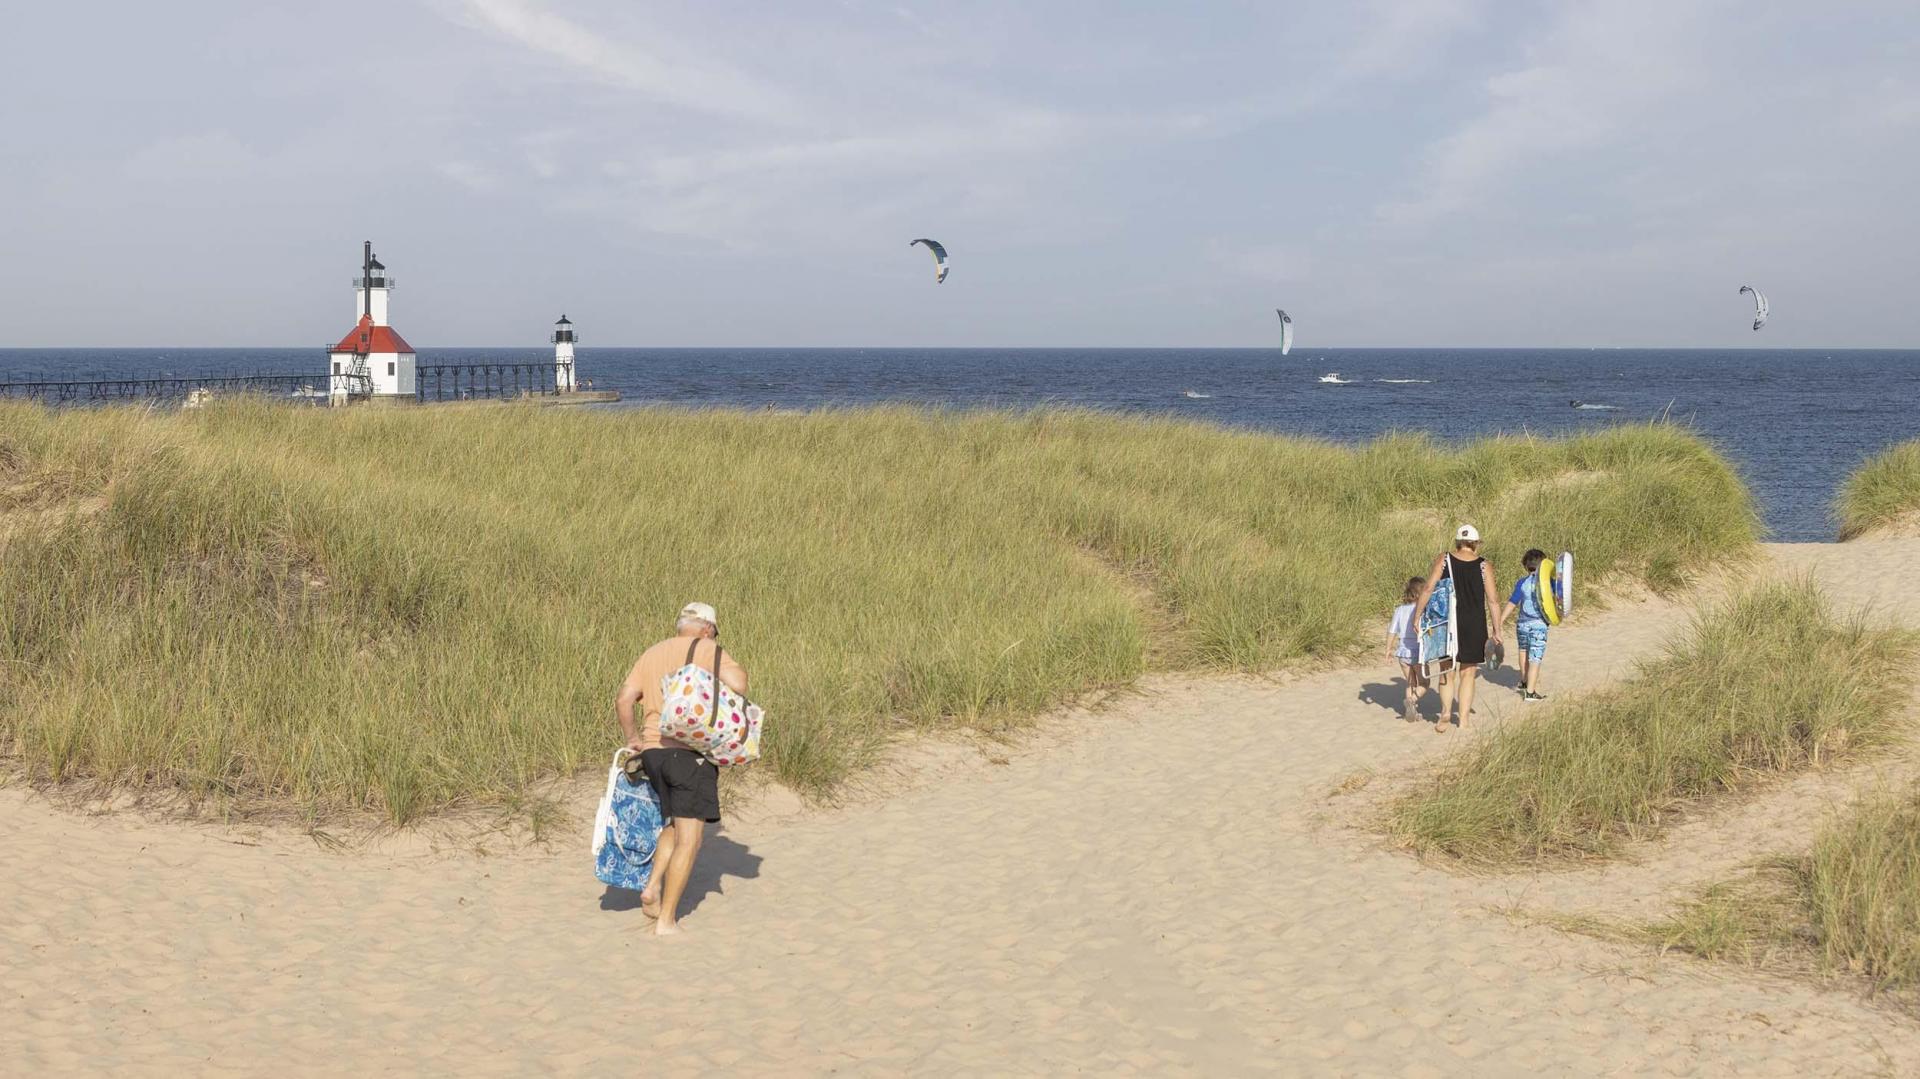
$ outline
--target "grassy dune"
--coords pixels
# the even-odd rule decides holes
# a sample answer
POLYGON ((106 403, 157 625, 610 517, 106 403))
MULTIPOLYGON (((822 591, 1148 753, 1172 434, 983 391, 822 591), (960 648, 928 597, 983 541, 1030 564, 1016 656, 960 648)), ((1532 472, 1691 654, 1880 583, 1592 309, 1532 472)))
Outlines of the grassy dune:
POLYGON ((1396 804, 1390 826, 1407 844, 1475 863, 1508 864, 1546 858, 1610 854, 1626 839, 1650 834, 1686 802, 1742 785, 1758 775, 1792 771, 1887 741, 1906 702, 1916 650, 1914 636, 1835 617, 1810 581, 1763 585, 1699 617, 1688 634, 1619 687, 1566 699, 1532 721, 1510 724, 1479 741, 1433 781, 1396 804))
POLYGON ((511 802, 534 781, 599 760, 612 744, 611 693, 635 652, 663 634, 683 601, 712 601, 771 718, 767 765, 800 789, 825 790, 909 725, 995 728, 1152 667, 1256 670, 1370 646, 1405 577, 1424 568, 1453 520, 1468 516, 1487 533, 1504 582, 1525 545, 1579 550, 1586 582, 1623 576, 1670 588, 1699 566, 1748 550, 1757 531, 1748 495, 1728 467, 1699 440, 1671 426, 1629 427, 1557 442, 1501 437, 1450 450, 1408 435, 1353 449, 1185 423, 1075 412, 949 413, 902 409, 794 414, 646 410, 593 414, 483 407, 328 412, 235 403, 194 413, 0 411, 0 749, 37 781, 88 779, 295 805, 310 813, 373 806, 400 822, 453 801, 511 802))
POLYGON ((1833 515, 1838 524, 1841 540, 1850 539, 1870 531, 1910 520, 1920 511, 1920 440, 1898 444, 1868 460, 1848 478, 1834 504, 1833 515))
POLYGON ((1881 988, 1920 989, 1920 791, 1901 796, 1885 795, 1870 799, 1827 827, 1806 855, 1783 859, 1766 871, 1710 889, 1673 918, 1649 927, 1646 934, 1663 946, 1748 965, 1803 965, 1808 958, 1825 970, 1862 975, 1881 988))
POLYGON ((1854 811, 1822 835, 1807 860, 1805 871, 1807 904, 1824 959, 1834 968, 1859 971, 1883 985, 1920 986, 1920 795, 1878 798, 1854 811))

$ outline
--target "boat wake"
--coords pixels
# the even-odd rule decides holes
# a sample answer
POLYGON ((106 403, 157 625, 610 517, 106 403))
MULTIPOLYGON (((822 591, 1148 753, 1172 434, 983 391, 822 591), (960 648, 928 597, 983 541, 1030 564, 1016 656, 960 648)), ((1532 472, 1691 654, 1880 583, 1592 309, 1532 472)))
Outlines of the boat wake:
POLYGON ((1617 411, 1619 406, 1606 404, 1588 403, 1575 400, 1570 402, 1570 406, 1576 410, 1601 411, 1617 411))
POLYGON ((1186 398, 1193 399, 1211 399, 1212 395, 1200 393, 1192 390, 1186 390, 1183 394, 1186 398))
POLYGON ((1429 384, 1434 380, 1422 379, 1393 379, 1383 378, 1374 380, 1375 382, 1387 384, 1429 384))

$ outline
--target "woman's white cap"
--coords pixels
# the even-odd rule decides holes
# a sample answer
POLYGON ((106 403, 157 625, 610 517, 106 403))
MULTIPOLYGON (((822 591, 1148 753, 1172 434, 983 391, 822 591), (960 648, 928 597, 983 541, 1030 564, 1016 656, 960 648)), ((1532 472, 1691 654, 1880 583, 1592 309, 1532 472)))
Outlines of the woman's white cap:
POLYGON ((715 610, 711 605, 699 602, 692 602, 683 607, 679 615, 680 619, 695 619, 707 622, 717 628, 717 618, 715 610))
POLYGON ((1455 540, 1459 543, 1471 543, 1480 541, 1480 535, 1476 528, 1470 524, 1462 524, 1456 533, 1455 540))

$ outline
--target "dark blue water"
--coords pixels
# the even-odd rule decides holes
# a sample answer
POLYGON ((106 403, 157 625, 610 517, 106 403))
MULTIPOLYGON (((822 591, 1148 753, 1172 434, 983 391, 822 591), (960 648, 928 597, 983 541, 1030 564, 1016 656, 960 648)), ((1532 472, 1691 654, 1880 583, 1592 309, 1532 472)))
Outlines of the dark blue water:
MULTIPOLYGON (((1920 351, 1299 349, 1284 359, 1271 349, 1225 350, 1139 349, 585 349, 579 355, 580 375, 601 389, 619 389, 627 403, 799 408, 906 402, 952 406, 1070 404, 1186 417, 1351 442, 1394 429, 1421 429, 1451 441, 1497 431, 1554 433, 1670 414, 1707 436, 1736 463, 1759 500, 1775 539, 1820 540, 1832 537, 1827 509, 1839 484, 1864 458, 1892 443, 1920 435, 1920 351), (1346 385, 1320 384, 1327 372, 1339 372, 1346 385), (1576 411, 1571 400, 1612 407, 1576 411), (1384 379, 1427 379, 1431 382, 1394 384, 1384 379)), ((0 381, 40 378, 154 377, 231 373, 323 372, 320 353, 308 349, 0 350, 0 381)), ((550 361, 548 349, 422 349, 421 362, 550 361)))

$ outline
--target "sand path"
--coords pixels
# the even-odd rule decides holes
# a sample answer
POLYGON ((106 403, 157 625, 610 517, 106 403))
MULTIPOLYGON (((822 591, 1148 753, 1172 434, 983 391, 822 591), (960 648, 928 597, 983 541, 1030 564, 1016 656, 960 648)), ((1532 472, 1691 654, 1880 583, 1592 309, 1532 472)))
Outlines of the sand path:
MULTIPOLYGON (((757 1073, 1065 1073, 1423 1075, 1920 1074, 1920 1024, 1849 994, 1574 937, 1498 915, 1492 907, 1532 888, 1556 897, 1611 886, 1609 873, 1489 880, 1458 877, 1392 852, 1344 822, 1357 796, 1329 792, 1364 769, 1391 774, 1460 743, 1392 716, 1384 672, 1344 670, 1288 679, 1161 681, 1085 724, 1065 721, 997 766, 980 761, 881 801, 839 810, 739 818, 708 840, 685 937, 653 940, 637 910, 607 908, 580 840, 503 856, 330 853, 299 837, 64 812, 18 790, 1 792, 0 1070, 13 1074, 350 1074, 381 1070, 478 1075, 715 1068, 757 1073), (1167 745, 1149 720, 1166 712, 1210 718, 1220 740, 1206 752, 1167 745)), ((1612 678, 1682 622, 1683 608, 1654 601, 1606 613, 1557 632, 1550 667, 1556 692, 1612 678)), ((1920 569, 1920 541, 1771 547, 1771 571, 1810 569, 1844 602, 1874 599, 1875 571, 1920 569)), ((1510 690, 1490 689, 1480 710, 1486 726, 1522 707, 1510 690)))

